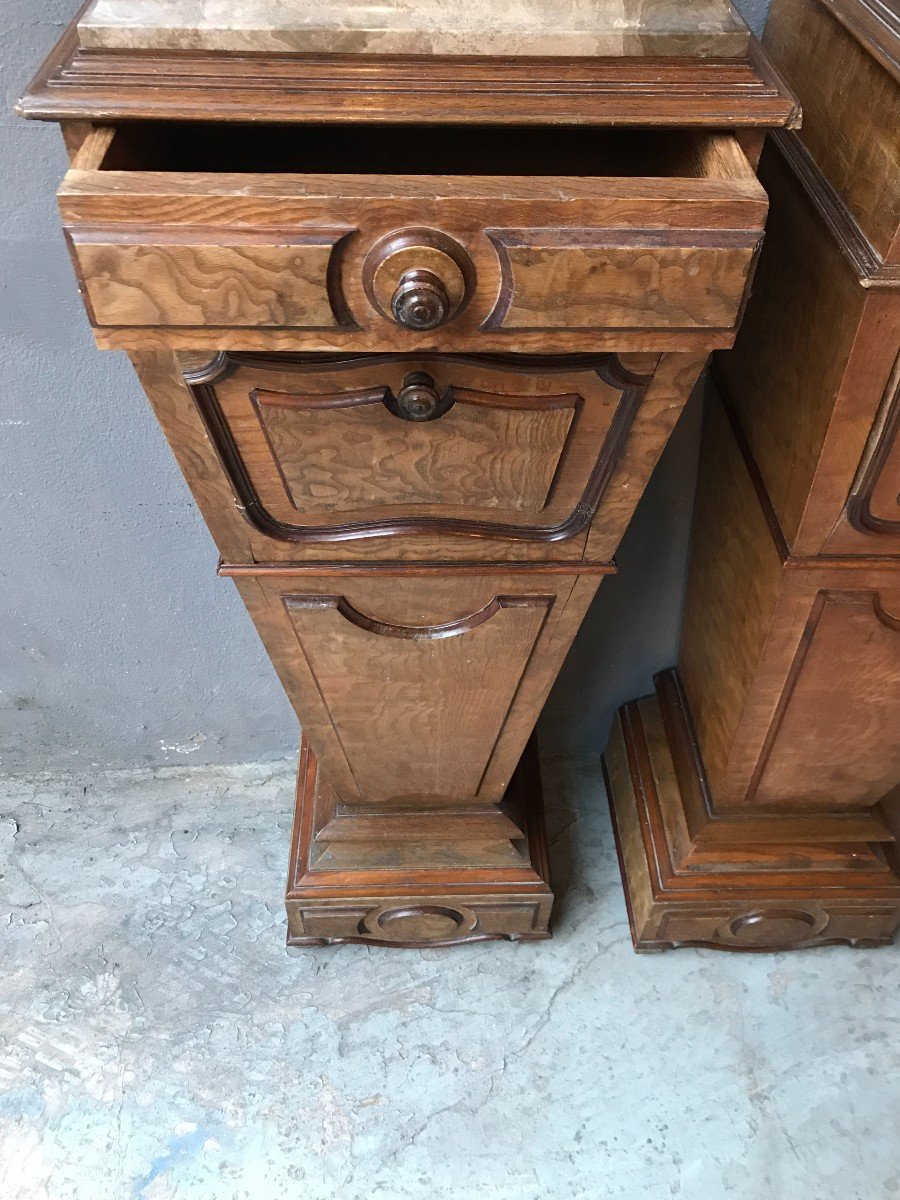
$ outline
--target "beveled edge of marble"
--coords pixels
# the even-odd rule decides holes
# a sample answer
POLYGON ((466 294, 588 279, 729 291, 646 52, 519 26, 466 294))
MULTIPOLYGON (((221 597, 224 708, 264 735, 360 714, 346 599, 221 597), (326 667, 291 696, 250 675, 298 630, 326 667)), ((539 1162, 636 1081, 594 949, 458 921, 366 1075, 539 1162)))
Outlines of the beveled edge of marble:
POLYGON ((451 14, 446 0, 392 0, 378 5, 362 0, 204 0, 94 0, 78 22, 78 38, 82 48, 124 51, 193 51, 213 53, 286 53, 508 57, 746 56, 750 42, 749 30, 728 0, 519 0, 498 11, 495 0, 458 0, 451 14))

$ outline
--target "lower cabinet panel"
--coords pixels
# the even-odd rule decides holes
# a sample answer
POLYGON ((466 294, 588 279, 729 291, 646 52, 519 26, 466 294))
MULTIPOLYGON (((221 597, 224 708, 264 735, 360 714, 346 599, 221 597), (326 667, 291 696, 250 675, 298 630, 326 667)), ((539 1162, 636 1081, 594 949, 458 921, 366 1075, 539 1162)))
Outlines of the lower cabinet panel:
POLYGON ((448 596, 445 612, 435 607, 420 625, 422 605, 409 611, 369 598, 368 611, 360 611, 344 595, 283 594, 282 601, 323 701, 338 731, 351 772, 369 801, 475 796, 478 791, 498 736, 557 598, 546 594, 494 594, 481 606, 469 612, 470 600, 454 604, 448 596), (372 728, 381 731, 377 743, 373 743, 372 728))
MULTIPOLYGON (((778 805, 790 802, 869 807, 883 798, 900 778, 900 572, 861 570, 850 572, 795 572, 789 584, 811 583, 807 615, 800 636, 751 785, 756 803, 778 805)), ((788 595, 784 609, 793 609, 788 595)))
POLYGON ((746 463, 721 404, 711 404, 704 429, 679 671, 713 802, 717 810, 863 810, 880 802, 900 781, 900 566, 891 560, 782 559, 746 463))
POLYGON ((601 577, 536 573, 455 577, 378 575, 327 577, 281 574, 242 576, 236 580, 327 777, 343 802, 405 808, 500 802, 558 669, 601 577))

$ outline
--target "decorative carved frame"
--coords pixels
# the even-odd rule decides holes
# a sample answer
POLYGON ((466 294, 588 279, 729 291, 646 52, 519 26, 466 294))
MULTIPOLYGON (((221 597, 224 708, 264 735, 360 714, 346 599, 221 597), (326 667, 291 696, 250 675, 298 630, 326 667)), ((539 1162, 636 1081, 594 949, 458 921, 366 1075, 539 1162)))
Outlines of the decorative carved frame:
POLYGON ((276 540, 298 544, 323 544, 376 537, 445 534, 543 543, 566 540, 583 532, 592 522, 620 458, 652 377, 637 375, 627 370, 613 354, 556 356, 453 356, 455 362, 474 362, 490 368, 539 367, 543 370, 593 369, 604 382, 620 391, 621 397, 580 500, 568 516, 555 524, 543 526, 435 516, 346 521, 323 525, 294 525, 275 518, 264 506, 251 479, 220 406, 214 384, 240 364, 323 367, 374 363, 397 357, 385 355, 280 355, 276 358, 261 354, 221 352, 201 368, 182 372, 243 515, 257 531, 276 540))

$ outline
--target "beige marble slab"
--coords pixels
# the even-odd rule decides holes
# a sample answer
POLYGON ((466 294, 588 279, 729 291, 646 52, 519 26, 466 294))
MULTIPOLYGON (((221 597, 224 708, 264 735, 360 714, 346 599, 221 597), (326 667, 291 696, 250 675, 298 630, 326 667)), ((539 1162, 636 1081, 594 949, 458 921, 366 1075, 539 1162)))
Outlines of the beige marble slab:
POLYGON ((383 0, 379 3, 368 0, 95 0, 79 22, 80 43, 87 48, 335 53, 521 56, 534 55, 614 56, 667 54, 740 56, 746 53, 749 34, 727 0, 383 0))

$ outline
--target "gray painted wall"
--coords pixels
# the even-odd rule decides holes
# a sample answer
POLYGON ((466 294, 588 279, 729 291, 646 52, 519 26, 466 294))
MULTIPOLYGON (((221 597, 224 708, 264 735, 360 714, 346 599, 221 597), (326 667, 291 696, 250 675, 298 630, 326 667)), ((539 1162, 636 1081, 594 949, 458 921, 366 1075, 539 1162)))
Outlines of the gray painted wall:
MULTIPOLYGON (((18 95, 75 10, 75 0, 5 0, 0 18, 0 51, 4 96, 0 120, 0 729, 0 772, 237 761, 281 756, 296 744, 295 720, 234 588, 214 575, 217 554, 125 357, 95 350, 61 235, 53 197, 66 161, 57 127, 22 121, 11 112, 18 95)), ((695 395, 663 458, 620 551, 621 576, 604 582, 542 718, 543 745, 550 751, 600 750, 615 705, 649 688, 651 672, 675 660, 701 406, 695 395)), ((767 0, 742 5, 759 31, 767 0)))

